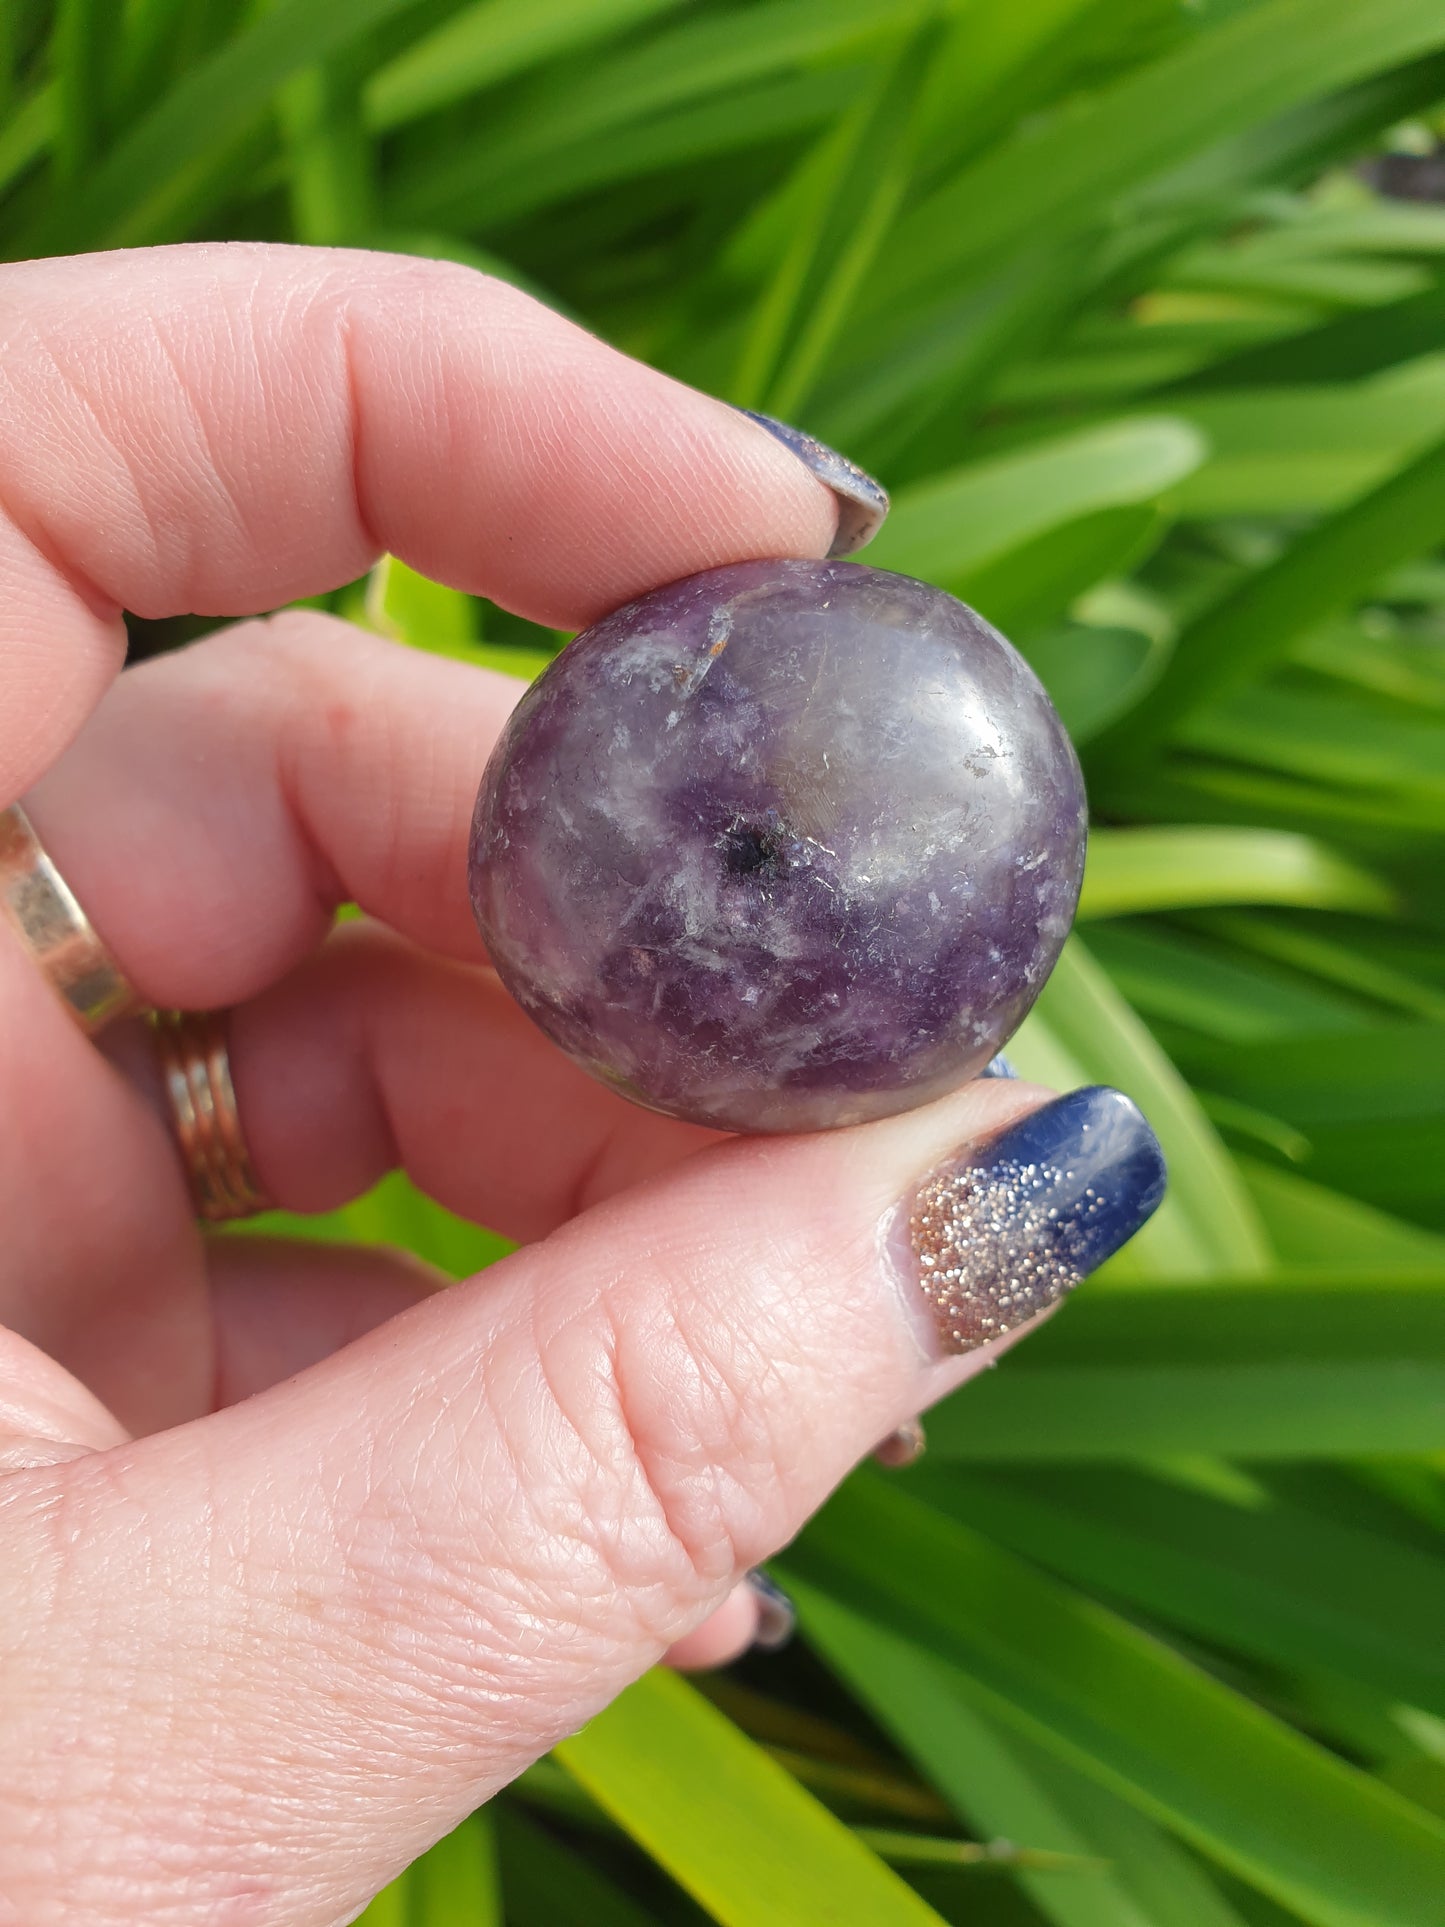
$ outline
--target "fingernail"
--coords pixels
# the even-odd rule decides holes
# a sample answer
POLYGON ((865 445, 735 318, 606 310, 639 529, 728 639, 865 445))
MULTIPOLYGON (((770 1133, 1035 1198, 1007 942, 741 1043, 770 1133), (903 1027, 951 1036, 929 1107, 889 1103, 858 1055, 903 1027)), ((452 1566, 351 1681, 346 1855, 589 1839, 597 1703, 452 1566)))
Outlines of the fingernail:
POLYGON ((914 1195, 903 1222, 907 1250, 945 1352, 966 1353, 1009 1332, 1053 1305, 1127 1241, 1155 1211, 1165 1192, 1166 1170, 1159 1142, 1133 1101, 1114 1089, 1093 1086, 1056 1099, 931 1175, 914 1195))
POLYGON ((779 1650, 789 1642, 796 1628, 796 1609, 790 1597, 761 1569, 753 1569, 747 1575, 747 1583, 758 1604, 758 1622, 752 1649, 768 1652, 779 1650))
POLYGON ((786 447, 833 492, 839 503, 838 527, 828 557, 845 557, 864 547, 877 532, 889 512, 889 495, 872 476, 835 450, 802 431, 765 414, 749 409, 739 411, 767 430, 786 447))
POLYGON ((875 1462, 885 1469, 894 1470, 905 1468, 923 1456, 927 1445, 925 1429, 920 1418, 915 1417, 897 1428, 878 1444, 872 1455, 875 1462))
POLYGON ((1017 1079, 1018 1074, 1011 1062, 1004 1054, 999 1053, 977 1074, 984 1078, 1017 1079))

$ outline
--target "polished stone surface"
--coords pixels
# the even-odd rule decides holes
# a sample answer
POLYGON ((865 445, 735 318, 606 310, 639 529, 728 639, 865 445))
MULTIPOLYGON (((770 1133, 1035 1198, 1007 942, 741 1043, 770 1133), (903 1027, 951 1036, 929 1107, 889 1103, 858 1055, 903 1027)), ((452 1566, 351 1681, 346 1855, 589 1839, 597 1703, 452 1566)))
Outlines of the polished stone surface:
POLYGON ((980 1072, 1033 1003, 1068 933, 1082 876, 1086 816, 1079 764, 1042 687, 1019 655, 972 610, 929 585, 857 564, 793 560, 733 564, 663 588, 606 618, 575 640, 521 700, 487 768, 473 821, 470 880, 479 925, 501 979, 543 1029, 585 1067, 639 1103, 735 1131, 786 1131, 845 1124, 910 1108, 980 1072))

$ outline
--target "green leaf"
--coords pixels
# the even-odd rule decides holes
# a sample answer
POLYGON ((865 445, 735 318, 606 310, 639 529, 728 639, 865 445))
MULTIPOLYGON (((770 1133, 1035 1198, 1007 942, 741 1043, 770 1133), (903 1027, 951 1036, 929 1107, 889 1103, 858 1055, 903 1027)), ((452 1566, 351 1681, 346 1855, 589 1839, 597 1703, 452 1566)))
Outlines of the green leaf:
MULTIPOLYGON (((1385 710, 1342 691, 1268 688, 1247 690, 1213 701, 1199 713, 1186 715, 1176 729, 1179 742, 1237 760, 1382 791, 1405 787, 1433 800, 1445 822, 1445 716, 1385 710)), ((1277 635, 1266 635, 1264 625, 1279 614, 1277 605, 1259 613, 1256 636, 1260 649, 1276 653, 1277 635)), ((1439 511, 1445 530, 1445 491, 1443 487, 1439 511)), ((1177 697, 1180 708, 1192 699, 1185 690, 1177 697)), ((1444 446, 1438 474, 1445 483, 1444 446)), ((1223 629, 1210 626, 1216 642, 1223 629)), ((1248 674, 1243 665, 1230 675, 1248 674)), ((1138 711, 1128 724, 1132 735, 1138 711)))
POLYGON ((1197 518, 1337 509, 1391 478, 1407 461, 1445 435, 1445 361, 1433 354, 1355 384, 1252 389, 1176 397, 1179 414, 1193 423, 1211 444, 1211 459, 1179 485, 1177 500, 1180 514, 1197 518))
POLYGON ((559 54, 575 53, 679 6, 682 0, 480 0, 450 15, 372 75, 365 94, 366 122, 374 131, 383 132, 512 77, 559 54))
MULTIPOLYGON (((1167 650, 1136 628, 1069 622, 1018 645, 1044 685, 1075 746, 1082 746, 1131 708, 1156 677, 1167 650)), ((986 596, 979 596, 980 608, 992 618, 991 606, 986 596)))
MULTIPOLYGON (((1035 634, 1045 623, 1058 621, 1083 594, 1106 579, 1126 576, 1157 546, 1169 522, 1155 501, 1108 507, 1065 521, 1002 556, 998 561, 970 571, 969 587, 976 606, 1012 640, 1025 634, 1031 652, 1035 634)), ((1087 649, 1088 637, 1075 638, 1087 649)))
POLYGON ((411 1868, 410 1927, 503 1927, 503 1909, 495 1838, 490 1814, 483 1810, 439 1842, 411 1868))
POLYGON ((848 343, 840 343, 837 358, 810 411, 816 428, 840 446, 865 454, 880 469, 937 421, 972 413, 1008 369, 1060 327, 1090 284, 1097 256, 1092 235, 1047 249, 1027 250, 1001 266, 987 281, 960 288, 950 286, 928 301, 902 302, 889 311, 869 310, 848 343))
POLYGON ((474 660, 480 625, 477 605, 474 598, 429 579, 388 554, 375 565, 367 582, 366 611, 369 624, 380 632, 430 652, 474 660))
POLYGON ((1083 1596, 1044 1578, 981 1537, 868 1474, 854 1478, 807 1529, 786 1566, 874 1620, 907 1632, 945 1662, 969 1676, 1027 1732, 1273 1897, 1323 1927, 1425 1927, 1445 1921, 1445 1826, 1302 1737, 1156 1640, 1083 1596))
POLYGON ((1133 1006, 1150 1020, 1185 1026, 1228 1042, 1246 1043, 1281 1036, 1307 1034, 1317 1036, 1369 1026, 1378 1014, 1357 999, 1330 992, 1220 947, 1196 930, 1183 932, 1136 924, 1091 926, 1089 948, 1133 1006))
POLYGON ((105 83, 114 58, 117 15, 109 0, 57 0, 50 50, 56 89, 56 115, 53 152, 58 181, 71 183, 91 164, 105 133, 105 83))
POLYGON ((605 134, 558 142, 547 150, 517 158, 513 152, 468 154, 398 177, 388 207, 393 225, 459 223, 489 231, 556 204, 653 175, 664 175, 727 154, 770 146, 823 124, 855 99, 865 79, 862 69, 831 69, 764 81, 741 91, 648 117, 605 134))
POLYGON ((1245 1048, 1221 1046, 1209 1059, 1223 1086, 1246 1100, 1277 1108, 1305 1128, 1323 1122, 1386 1122, 1409 1118, 1425 1120, 1445 1109, 1445 1023, 1397 1022, 1366 1027, 1324 1041, 1313 1037, 1279 1039, 1245 1048))
POLYGON ((0 129, 0 192, 6 189, 42 154, 53 139, 58 115, 59 97, 57 86, 53 82, 27 96, 21 104, 8 110, 0 129))
POLYGON ((1414 1271, 1306 1272, 1290 1283, 1199 1284, 1183 1289, 1094 1281, 1058 1316, 993 1371, 929 1415, 931 1453, 979 1462, 1117 1461, 1123 1458, 1210 1454, 1282 1460, 1445 1450, 1445 1261, 1414 1271))
POLYGON ((1084 920, 1211 904, 1268 903, 1386 913, 1394 903, 1394 893, 1371 875, 1308 838, 1286 832, 1237 829, 1195 829, 1172 827, 1093 830, 1078 915, 1084 920))
POLYGON ((759 301, 745 341, 732 399, 786 418, 804 406, 907 189, 911 176, 920 97, 938 40, 930 6, 920 27, 884 71, 879 86, 842 120, 805 164, 802 191, 791 208, 795 222, 791 240, 759 301))
POLYGON ((1445 1024, 1445 993, 1423 982, 1419 976, 1392 966, 1367 953, 1360 941, 1336 941, 1287 919, 1225 913, 1206 920, 1210 934, 1222 935, 1231 943, 1378 1002, 1394 1012, 1445 1024))
POLYGON ((1350 1266, 1374 1275, 1402 1266, 1445 1268, 1445 1239, 1293 1173, 1246 1158, 1239 1160, 1240 1174, 1284 1264, 1339 1267, 1350 1266))
POLYGON ((378 1894, 357 1919, 356 1927, 411 1927, 410 1914, 410 1876, 404 1873, 399 1879, 391 1883, 378 1894))
POLYGON ((1437 442, 1378 488, 1299 538, 1278 560, 1251 577, 1182 634, 1164 677, 1129 716, 1127 745, 1121 735, 1110 740, 1113 751, 1132 758, 1208 700, 1232 689, 1283 655, 1290 643, 1365 591, 1391 566, 1415 557, 1445 535, 1445 443, 1437 442))
POLYGON ((419 0, 280 0, 204 63, 196 67, 89 171, 63 210, 50 209, 44 228, 33 230, 23 245, 29 251, 132 245, 151 238, 164 227, 167 210, 188 186, 187 164, 201 160, 258 115, 289 76, 344 48, 369 29, 417 5, 419 0))
POLYGON ((516 1248, 508 1239, 457 1217, 418 1190, 402 1172, 392 1172, 364 1196, 328 1214, 303 1215, 274 1211, 228 1226, 225 1235, 293 1238, 316 1242, 395 1246, 410 1251, 455 1279, 468 1278, 516 1248))
POLYGON ((367 580, 364 602, 365 625, 414 647, 529 681, 541 674, 554 658, 551 652, 510 642, 490 643, 480 640, 481 607, 475 598, 426 578, 391 555, 382 556, 367 580))
POLYGON ((1244 1274, 1266 1269, 1270 1255, 1267 1239, 1235 1169, 1187 1085, 1075 937, 1067 945, 1034 1010, 1007 1049, 1022 1074, 1063 1090, 1090 1083, 1113 1084, 1130 1094, 1147 1114, 1163 1146, 1170 1171, 1170 1188, 1162 1207, 1111 1266, 1112 1276, 1151 1272, 1186 1278, 1229 1272, 1244 1274))
POLYGON ((1379 310, 1342 316, 1311 329, 1221 358, 1170 387, 1169 394, 1184 397, 1203 391, 1334 383, 1362 379, 1438 349, 1445 334, 1445 283, 1439 283, 1379 310))
POLYGON ((1289 1671, 1316 1668, 1340 1673, 1386 1697, 1445 1714, 1445 1651, 1439 1635, 1445 1620, 1445 1561, 1380 1533, 1329 1519, 1267 1497, 1249 1506, 1231 1502, 1135 1471, 1096 1466, 978 1473, 922 1473, 910 1483, 924 1500, 1046 1568, 1184 1631, 1289 1671))
POLYGON ((996 1716, 968 1678, 883 1621, 870 1620, 790 1573, 808 1640, 974 1829, 1024 1846, 1077 1857, 1078 1864, 1066 1870, 1019 1866, 1012 1876, 1045 1917, 1059 1927, 1240 1927, 1235 1917, 1206 1881, 1150 1823, 1100 1788, 1088 1805, 1085 1781, 996 1716), (1141 1896, 1133 1882, 1144 1859, 1165 1863, 1173 1897, 1160 1905, 1157 1891, 1141 1896), (1128 1853, 1118 1853, 1120 1830, 1128 1830, 1128 1853))
POLYGON ((499 1804, 496 1823, 504 1883, 507 1927, 563 1927, 563 1923, 585 1923, 587 1927, 657 1927, 654 1919, 615 1887, 590 1862, 523 1816, 513 1800, 499 1804))
POLYGON ((638 170, 642 156, 657 166, 664 150, 675 157, 689 116, 701 115, 709 137, 696 151, 716 151, 774 137, 779 102, 784 103, 783 125, 808 124, 787 118, 786 103, 818 101, 825 115, 855 91, 847 75, 805 70, 861 50, 894 32, 888 0, 775 0, 742 31, 734 14, 694 19, 599 61, 571 85, 520 101, 479 139, 457 152, 445 144, 398 179, 393 218, 403 223, 432 222, 461 208, 465 224, 474 224, 480 209, 489 223, 638 170))
POLYGON ((297 239, 308 244, 334 246, 357 242, 368 236, 373 222, 373 190, 370 148, 361 125, 357 75, 344 60, 336 59, 293 75, 279 90, 279 108, 290 151, 290 175, 293 222, 297 239))
POLYGON ((1141 418, 1108 424, 985 462, 978 462, 900 492, 889 519, 870 547, 869 563, 963 589, 987 566, 1059 525, 1113 506, 1149 502, 1190 473, 1205 457, 1204 443, 1188 424, 1169 417, 1141 418))
POLYGON ((882 276, 894 299, 948 274, 961 276, 1026 236, 1032 246, 1089 223, 1184 158, 1293 105, 1445 44, 1445 22, 1433 0, 1375 0, 1366 11, 1353 0, 1265 0, 1167 57, 1070 105, 1033 137, 1000 143, 932 196, 900 228, 882 276))
POLYGON ((1289 1037, 1249 1047, 1216 1044, 1205 1050, 1184 1039, 1177 1049, 1181 1064, 1199 1074, 1206 1068, 1212 1088, 1285 1120, 1310 1139, 1312 1174, 1389 1210, 1445 1229, 1445 1200, 1438 1178, 1445 1151, 1445 1024, 1395 1022, 1365 1026, 1325 1038, 1289 1037))
POLYGON ((724 1927, 926 1927, 939 1917, 785 1772, 677 1675, 654 1669, 556 1752, 567 1769, 724 1927))
POLYGON ((1160 53, 1160 29, 1188 29, 1166 0, 1035 0, 1027 7, 963 7, 937 65, 929 159, 936 177, 1006 136, 1024 117, 1037 113, 1104 71, 1139 63, 1160 53))

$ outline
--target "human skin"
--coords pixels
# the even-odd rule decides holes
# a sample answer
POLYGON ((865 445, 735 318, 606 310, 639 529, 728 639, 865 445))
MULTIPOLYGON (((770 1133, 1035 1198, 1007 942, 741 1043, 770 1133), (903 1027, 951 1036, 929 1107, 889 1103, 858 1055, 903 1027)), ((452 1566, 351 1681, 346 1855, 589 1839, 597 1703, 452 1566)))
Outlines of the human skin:
POLYGON ((997 1353, 949 1354, 885 1231, 924 1178, 1047 1099, 1024 1084, 983 1080, 910 1115, 822 1136, 737 1142, 633 1108, 570 1065, 509 1001, 482 958, 464 886, 470 805, 516 685, 301 613, 244 625, 124 676, 122 611, 246 616, 354 578, 382 551, 542 621, 575 628, 658 584, 731 560, 828 552, 838 504, 797 459, 753 422, 618 355, 507 287, 445 264, 276 248, 199 246, 0 269, 0 804, 23 794, 39 835, 146 1003, 229 1007, 237 1100, 263 1187, 278 1204, 307 1212, 337 1206, 398 1164, 442 1203, 521 1242, 517 1255, 449 1291, 404 1257, 199 1235, 138 1023, 83 1038, 7 922, 0 918, 0 1100, 9 1119, 0 1178, 0 1920, 30 1927, 334 1927, 411 1859, 656 1660, 716 1661, 747 1643, 757 1610, 740 1577, 789 1538, 858 1457, 997 1353), (369 920, 331 930, 345 900, 369 920))

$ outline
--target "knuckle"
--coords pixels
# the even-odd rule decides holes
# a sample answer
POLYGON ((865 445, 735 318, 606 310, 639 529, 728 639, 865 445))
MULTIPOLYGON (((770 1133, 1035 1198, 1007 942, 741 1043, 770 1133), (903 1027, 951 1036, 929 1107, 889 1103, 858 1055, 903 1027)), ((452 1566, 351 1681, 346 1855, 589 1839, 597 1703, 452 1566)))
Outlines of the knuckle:
POLYGON ((765 1321, 740 1323, 732 1295, 719 1301, 717 1255, 689 1250, 670 1260, 661 1252, 630 1268, 599 1301, 604 1396, 610 1408, 635 1510, 654 1520, 674 1568, 693 1590, 711 1591, 772 1547, 788 1528, 790 1475, 785 1437, 788 1394, 786 1353, 765 1321))
POLYGON ((366 1626, 371 1665, 445 1702, 526 1682, 528 1695, 573 1695, 620 1639, 669 1643, 685 1620, 786 1535, 795 1508, 787 1433, 773 1418, 787 1403, 787 1377, 764 1333, 748 1332, 709 1309, 717 1294, 666 1263, 643 1259, 580 1290, 575 1271, 555 1300, 543 1287, 470 1365, 465 1401, 424 1383, 353 1472, 354 1490, 333 1493, 331 1518, 345 1564, 342 1623, 366 1626))

